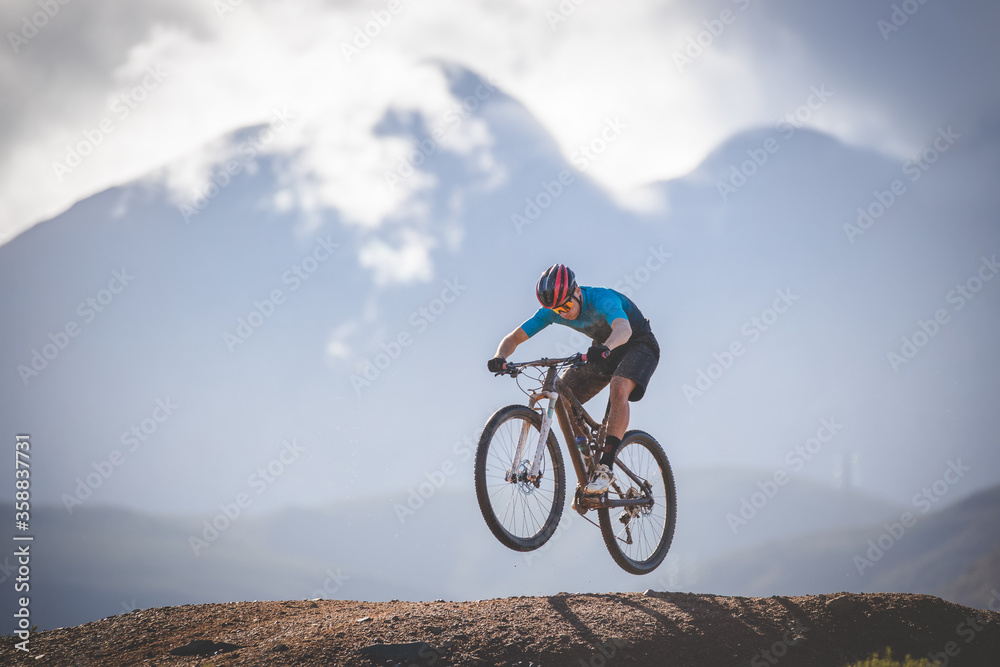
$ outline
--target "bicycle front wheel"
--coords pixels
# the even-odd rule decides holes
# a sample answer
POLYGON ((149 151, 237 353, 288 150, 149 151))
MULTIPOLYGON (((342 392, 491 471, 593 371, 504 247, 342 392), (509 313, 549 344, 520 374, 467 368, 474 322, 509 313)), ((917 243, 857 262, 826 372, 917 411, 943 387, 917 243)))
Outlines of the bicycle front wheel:
POLYGON ((516 551, 530 551, 541 547, 554 533, 562 513, 565 499, 565 474, 563 461, 554 435, 550 429, 542 458, 539 479, 527 480, 538 445, 542 418, 538 413, 522 405, 511 405, 497 411, 486 424, 478 445, 475 466, 475 480, 478 502, 485 521, 493 534, 502 544, 516 551), (519 460, 515 461, 514 456, 522 431, 527 433, 519 460))
POLYGON ((615 481, 608 493, 608 499, 643 499, 649 502, 633 506, 598 510, 599 523, 606 546, 616 563, 626 571, 633 574, 646 574, 653 571, 663 561, 672 541, 676 520, 676 493, 672 471, 665 453, 653 437, 643 431, 628 431, 616 456, 615 481), (624 468, 633 473, 638 481, 629 476, 624 468))

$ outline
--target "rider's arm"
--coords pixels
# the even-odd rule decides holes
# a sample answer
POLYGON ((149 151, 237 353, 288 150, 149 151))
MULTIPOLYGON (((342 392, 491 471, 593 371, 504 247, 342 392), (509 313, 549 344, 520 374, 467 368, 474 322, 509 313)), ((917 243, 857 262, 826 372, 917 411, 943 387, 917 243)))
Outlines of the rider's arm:
POLYGON ((614 349, 628 341, 632 333, 632 329, 629 322, 626 318, 618 317, 611 324, 612 332, 604 343, 609 349, 614 349))
POLYGON ((529 336, 525 333, 523 329, 519 327, 503 338, 497 349, 496 356, 506 359, 511 355, 520 344, 528 340, 529 336))

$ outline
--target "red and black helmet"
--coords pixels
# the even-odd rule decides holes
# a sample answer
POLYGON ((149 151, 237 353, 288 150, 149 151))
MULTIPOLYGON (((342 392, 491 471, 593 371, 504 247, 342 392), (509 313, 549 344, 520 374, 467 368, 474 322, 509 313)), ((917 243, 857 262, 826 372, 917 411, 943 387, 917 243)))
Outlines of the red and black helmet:
POLYGON ((544 272, 539 279, 536 286, 536 295, 542 306, 546 308, 555 308, 565 303, 572 297, 577 286, 574 272, 563 264, 555 264, 544 272))

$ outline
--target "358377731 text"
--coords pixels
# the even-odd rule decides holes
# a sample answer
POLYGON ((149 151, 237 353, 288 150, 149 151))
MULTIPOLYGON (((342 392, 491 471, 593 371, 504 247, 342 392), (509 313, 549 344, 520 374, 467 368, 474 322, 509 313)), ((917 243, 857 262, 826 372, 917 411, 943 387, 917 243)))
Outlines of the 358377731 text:
MULTIPOLYGON (((15 544, 14 553, 17 564, 17 575, 14 580, 14 592, 23 594, 30 592, 30 547, 33 536, 23 534, 30 529, 30 435, 18 434, 15 440, 15 527, 18 532, 12 537, 15 544)), ((25 595, 17 599, 17 610, 13 615, 16 626, 13 634, 22 641, 15 643, 16 649, 29 652, 29 636, 31 631, 30 598, 25 595)))

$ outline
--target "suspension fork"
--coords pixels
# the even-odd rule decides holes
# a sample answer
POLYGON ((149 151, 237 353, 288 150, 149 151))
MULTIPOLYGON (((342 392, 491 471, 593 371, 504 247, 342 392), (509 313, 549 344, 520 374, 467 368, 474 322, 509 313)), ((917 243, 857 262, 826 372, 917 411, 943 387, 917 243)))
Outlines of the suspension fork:
MULTIPOLYGON (((548 398, 548 408, 543 412, 538 444, 526 479, 536 484, 540 476, 540 469, 544 450, 551 427, 556 402, 559 398, 559 394, 554 388, 556 368, 550 367, 547 372, 541 391, 532 394, 529 403, 529 408, 534 410, 541 399, 548 398)), ((523 423, 514 454, 511 468, 507 476, 507 481, 511 482, 515 481, 516 473, 526 449, 527 441, 530 430, 530 425, 527 421, 523 423)))
MULTIPOLYGON (((530 471, 527 476, 528 481, 535 482, 539 479, 541 464, 547 440, 553 421, 553 416, 556 402, 559 398, 558 392, 554 391, 545 391, 532 395, 532 402, 536 404, 540 398, 548 398, 548 406, 542 416, 542 421, 538 443, 530 471)), ((528 424, 523 425, 523 426, 524 437, 526 437, 528 424)))
POLYGON ((557 391, 554 368, 543 385, 542 391, 532 395, 530 405, 533 409, 542 398, 549 398, 549 405, 544 415, 538 447, 529 478, 533 481, 538 478, 530 475, 538 475, 545 444, 548 434, 552 428, 554 411, 562 417, 562 423, 568 425, 569 430, 563 430, 569 456, 580 484, 585 486, 588 481, 587 466, 583 452, 576 445, 574 419, 569 412, 569 403, 565 396, 557 391))
MULTIPOLYGON (((545 397, 549 399, 548 408, 542 415, 542 421, 538 443, 532 463, 527 475, 527 480, 534 483, 539 479, 541 462, 544 452, 545 443, 551 429, 552 419, 555 403, 559 396, 557 392, 541 392, 532 394, 528 408, 535 409, 538 402, 545 397)), ((523 455, 525 454, 528 436, 530 432, 530 423, 525 421, 522 425, 511 466, 506 477, 506 481, 511 482, 517 481, 517 472, 523 455)))

